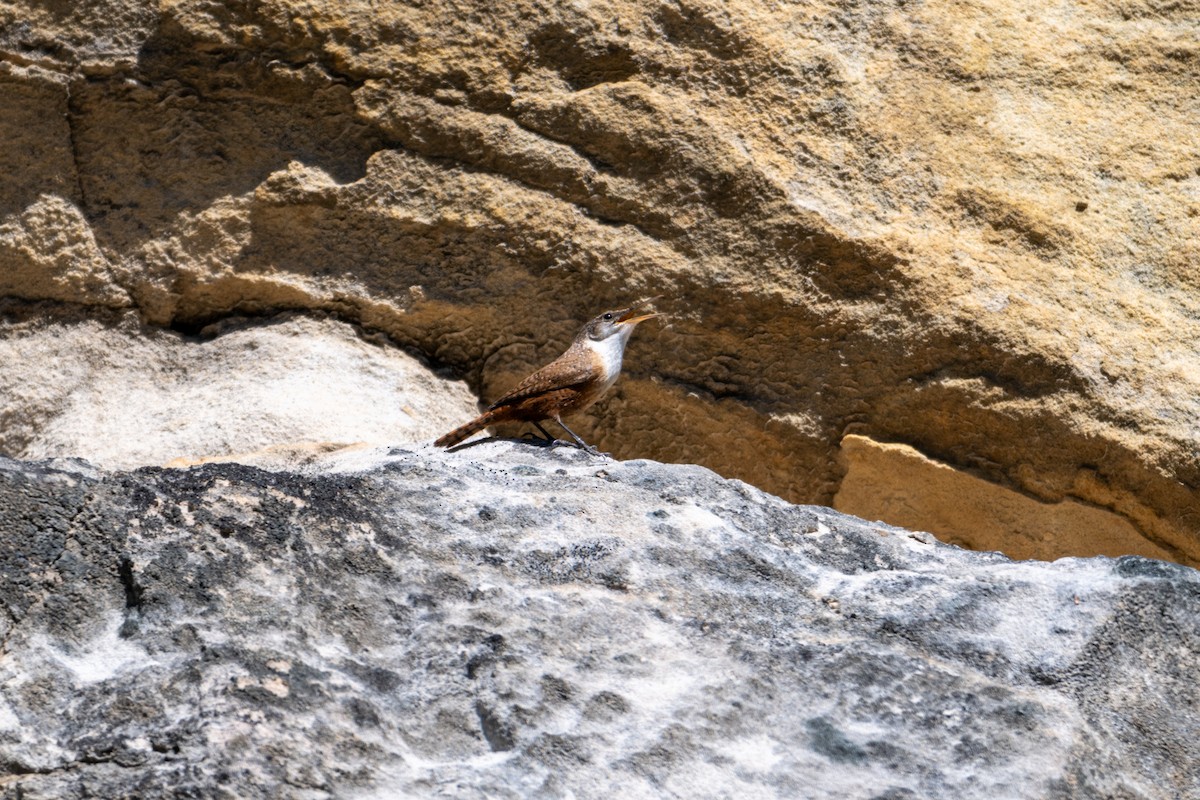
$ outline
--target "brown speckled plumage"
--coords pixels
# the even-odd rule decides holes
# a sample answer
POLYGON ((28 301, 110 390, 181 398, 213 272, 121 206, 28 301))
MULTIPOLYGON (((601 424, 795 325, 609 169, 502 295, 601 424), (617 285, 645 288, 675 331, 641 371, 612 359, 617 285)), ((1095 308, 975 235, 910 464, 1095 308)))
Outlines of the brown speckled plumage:
POLYGON ((655 314, 637 314, 636 310, 644 305, 644 301, 630 308, 605 312, 585 325, 570 346, 559 358, 528 376, 512 390, 497 400, 479 417, 449 432, 435 441, 438 447, 450 447, 492 424, 513 421, 537 423, 552 418, 584 448, 587 444, 562 423, 561 416, 584 410, 600 399, 616 379, 619 373, 624 346, 635 324, 655 314))

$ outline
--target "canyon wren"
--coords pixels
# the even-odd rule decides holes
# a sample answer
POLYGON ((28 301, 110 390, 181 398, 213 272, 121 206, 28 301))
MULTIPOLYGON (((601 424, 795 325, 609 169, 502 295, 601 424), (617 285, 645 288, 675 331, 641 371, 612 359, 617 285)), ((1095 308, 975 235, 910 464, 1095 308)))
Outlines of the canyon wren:
POLYGON ((629 308, 604 312, 585 325, 565 352, 554 361, 525 378, 516 388, 493 403, 482 415, 436 440, 434 444, 440 447, 450 447, 492 424, 513 421, 532 423, 552 443, 556 441, 539 423, 544 420, 552 419, 575 440, 582 449, 597 452, 563 423, 561 417, 587 408, 597 401, 615 382, 621 370, 624 348, 637 324, 658 314, 641 311, 653 299, 641 301, 629 308))

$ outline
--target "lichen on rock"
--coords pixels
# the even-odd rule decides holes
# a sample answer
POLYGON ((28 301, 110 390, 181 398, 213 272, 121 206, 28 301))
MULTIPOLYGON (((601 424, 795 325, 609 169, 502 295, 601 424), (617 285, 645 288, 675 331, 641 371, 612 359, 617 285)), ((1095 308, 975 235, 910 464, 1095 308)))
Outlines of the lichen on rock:
POLYGON ((1141 558, 1016 562, 939 543, 932 537, 784 501, 697 467, 603 460, 575 450, 490 442, 460 453, 367 449, 332 452, 302 468, 272 472, 235 463, 105 474, 83 463, 0 462, 3 582, 0 742, 8 788, 24 797, 130 796, 419 796, 441 786, 459 795, 652 798, 668 793, 692 796, 833 797, 1180 797, 1200 791, 1189 706, 1200 700, 1185 653, 1195 651, 1200 585, 1194 570, 1141 558))

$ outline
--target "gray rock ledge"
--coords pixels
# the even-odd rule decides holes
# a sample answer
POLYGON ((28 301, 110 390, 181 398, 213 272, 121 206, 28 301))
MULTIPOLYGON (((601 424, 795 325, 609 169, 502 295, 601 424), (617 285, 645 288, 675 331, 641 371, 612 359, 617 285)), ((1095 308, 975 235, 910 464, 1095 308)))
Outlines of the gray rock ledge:
POLYGON ((0 634, 0 794, 6 798, 158 797, 775 798, 1172 798, 1200 796, 1200 697, 1196 677, 1200 613, 1198 572, 1141 558, 1017 562, 942 544, 927 536, 781 500, 701 468, 597 459, 575 451, 494 442, 455 453, 357 450, 302 472, 269 471, 238 464, 106 473, 81 462, 0 462, 0 634))

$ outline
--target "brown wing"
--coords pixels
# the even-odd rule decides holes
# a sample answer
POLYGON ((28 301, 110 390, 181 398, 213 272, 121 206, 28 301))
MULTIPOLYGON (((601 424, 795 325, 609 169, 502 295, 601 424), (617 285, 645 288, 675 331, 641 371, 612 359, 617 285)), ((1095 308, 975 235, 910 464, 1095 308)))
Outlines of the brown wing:
POLYGON ((595 367, 586 353, 574 353, 569 351, 560 358, 530 375, 511 391, 494 402, 488 409, 492 410, 502 406, 515 404, 526 398, 538 395, 550 390, 569 388, 584 384, 595 375, 595 367))

